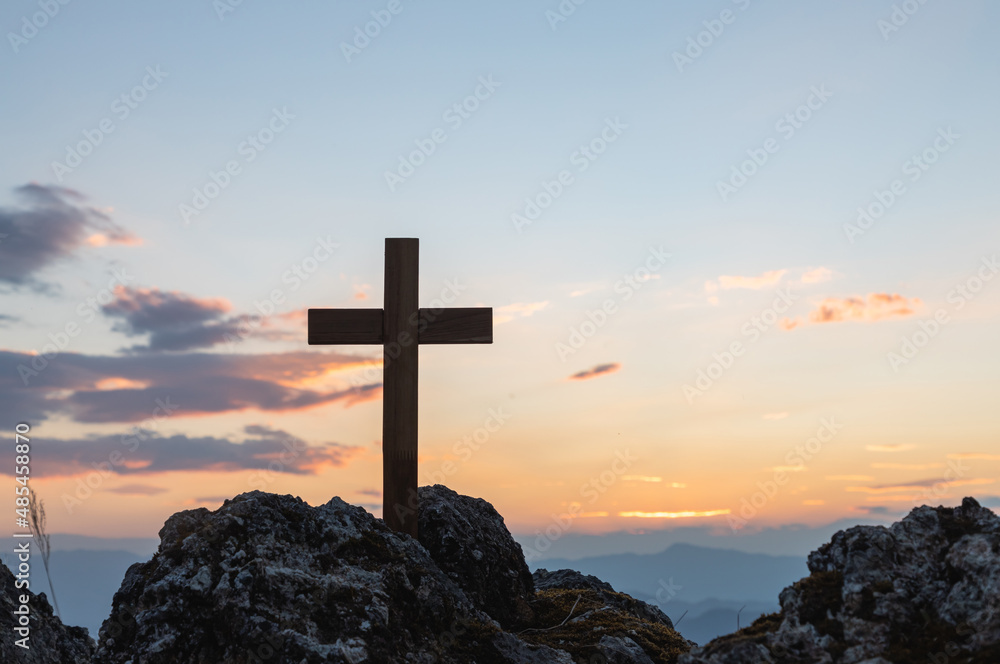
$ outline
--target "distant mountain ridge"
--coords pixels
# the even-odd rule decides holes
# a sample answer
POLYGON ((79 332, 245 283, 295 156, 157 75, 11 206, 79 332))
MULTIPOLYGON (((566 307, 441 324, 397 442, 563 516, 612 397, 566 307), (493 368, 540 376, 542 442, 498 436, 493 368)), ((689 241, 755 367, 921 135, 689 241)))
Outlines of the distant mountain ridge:
POLYGON ((622 553, 651 554, 658 553, 675 544, 686 544, 710 548, 727 549, 778 556, 785 555, 805 557, 832 537, 836 532, 858 525, 887 525, 905 516, 907 510, 901 508, 898 512, 882 511, 865 516, 851 517, 815 526, 799 523, 755 529, 750 525, 733 534, 727 526, 722 532, 711 526, 678 526, 663 530, 617 531, 598 534, 567 532, 557 539, 546 541, 543 549, 537 543, 537 535, 528 533, 515 533, 514 537, 521 544, 530 563, 535 563, 544 567, 548 559, 570 560, 622 553))
POLYGON ((638 596, 655 598, 662 608, 674 599, 694 603, 712 599, 739 601, 752 600, 773 603, 779 591, 808 573, 805 556, 776 556, 743 552, 731 549, 719 549, 686 544, 673 544, 663 551, 653 554, 622 553, 571 560, 549 558, 528 565, 533 569, 540 567, 548 569, 568 568, 599 577, 614 586, 616 590, 638 596))

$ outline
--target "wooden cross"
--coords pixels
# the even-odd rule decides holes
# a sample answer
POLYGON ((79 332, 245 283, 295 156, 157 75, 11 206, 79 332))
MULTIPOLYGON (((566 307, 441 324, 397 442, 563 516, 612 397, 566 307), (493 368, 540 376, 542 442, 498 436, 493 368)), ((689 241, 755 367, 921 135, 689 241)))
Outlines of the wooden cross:
POLYGON ((415 238, 387 238, 385 242, 384 309, 308 309, 308 344, 313 345, 354 344, 383 344, 383 520, 393 530, 417 537, 417 424, 418 344, 492 344, 492 308, 453 308, 427 309, 418 307, 418 283, 419 241, 415 238))

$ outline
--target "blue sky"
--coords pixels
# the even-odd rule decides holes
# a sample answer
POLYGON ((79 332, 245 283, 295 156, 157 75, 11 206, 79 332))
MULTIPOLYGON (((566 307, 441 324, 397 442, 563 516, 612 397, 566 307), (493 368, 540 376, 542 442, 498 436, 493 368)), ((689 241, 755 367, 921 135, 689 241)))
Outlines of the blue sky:
MULTIPOLYGON (((898 3, 913 12, 892 31, 893 2, 562 3, 576 10, 555 22, 559 2, 457 3, 378 2, 269 4, 248 0, 223 13, 209 0, 155 5, 68 3, 28 40, 11 39, 40 6, 18 0, 0 9, 7 44, 3 71, 6 158, 0 164, 0 205, 8 216, 31 208, 14 190, 29 183, 78 191, 73 208, 99 210, 122 236, 71 243, 31 274, 31 283, 0 282, 0 348, 12 354, 11 367, 78 315, 76 307, 104 287, 115 267, 133 275, 114 310, 98 312, 64 353, 91 357, 199 359, 197 353, 262 355, 308 351, 296 312, 312 306, 380 306, 383 238, 405 236, 421 238, 421 298, 434 299, 452 278, 464 285, 456 306, 493 305, 499 312, 495 346, 423 349, 421 444, 428 469, 447 462, 454 442, 479 427, 489 408, 509 407, 516 415, 448 484, 492 500, 516 527, 530 530, 579 500, 578 485, 603 472, 623 445, 635 448, 641 467, 609 489, 586 522, 593 532, 629 527, 629 514, 731 513, 826 416, 848 422, 835 444, 771 502, 762 523, 823 522, 852 515, 893 485, 897 499, 940 480, 950 454, 987 454, 996 439, 996 337, 1000 289, 988 284, 959 311, 947 296, 997 250, 998 50, 990 32, 1000 9, 984 1, 898 3), (129 305, 164 315, 163 292, 219 321, 251 312, 277 287, 286 297, 272 331, 232 345, 136 352, 154 333, 123 313, 129 305), (741 327, 770 306, 780 288, 794 288, 796 301, 702 397, 689 402, 681 390, 734 341, 749 342, 741 327), (887 357, 942 307, 955 318, 916 358, 894 371, 887 357), (556 349, 609 297, 621 307, 592 338, 564 361, 556 349), (898 179, 904 187, 883 217, 851 243, 844 228, 898 179), (661 246, 672 258, 624 302, 613 286, 661 246), (532 224, 518 229, 512 219, 566 170, 573 179, 532 224), (240 169, 209 205, 186 224, 181 211, 231 161, 240 169), (771 139, 778 149, 724 201, 718 185, 771 139), (385 176, 437 131, 444 138, 405 181, 390 189, 385 176), (69 173, 52 167, 107 119, 115 128, 69 173), (284 275, 313 253, 320 237, 340 248, 298 287, 284 275), (343 46, 375 19, 392 19, 348 59, 343 46), (579 151, 611 127, 614 140, 582 170, 579 151), (937 159, 913 181, 904 164, 930 148, 937 159), (264 149, 246 148, 249 136, 280 126, 264 149), (676 66, 690 39, 706 44, 690 63, 676 66), (795 112, 809 116, 792 134, 777 124, 795 112), (567 377, 601 366, 615 367, 581 382, 567 377), (458 123, 451 108, 464 102, 476 108, 458 123), (866 490, 845 492, 843 475, 866 490)), ((266 426, 316 446, 332 441, 359 450, 352 459, 278 475, 272 486, 317 501, 334 491, 377 508, 379 401, 286 411, 234 407, 206 414, 188 400, 182 413, 161 425, 161 435, 246 442, 246 427, 266 426)), ((216 472, 210 453, 200 473, 167 472, 107 483, 139 497, 127 508, 98 497, 86 503, 83 525, 125 508, 121 535, 147 535, 165 514, 245 489, 248 466, 216 472), (199 490, 194 476, 214 478, 218 492, 199 490)), ((71 409, 38 421, 44 435, 86 446, 85 436, 115 435, 134 421, 86 418, 71 409)), ((988 495, 997 493, 995 460, 980 459, 968 475, 988 495)), ((328 391, 352 385, 350 367, 318 377, 328 391)), ((65 495, 78 471, 62 467, 49 492, 65 495)), ((86 386, 52 384, 48 399, 86 386)), ((3 426, 22 417, 8 399, 3 426)), ((376 360, 376 348, 343 349, 376 360)), ((647 517, 660 528, 679 517, 647 517)), ((957 484, 941 500, 961 498, 957 484)))

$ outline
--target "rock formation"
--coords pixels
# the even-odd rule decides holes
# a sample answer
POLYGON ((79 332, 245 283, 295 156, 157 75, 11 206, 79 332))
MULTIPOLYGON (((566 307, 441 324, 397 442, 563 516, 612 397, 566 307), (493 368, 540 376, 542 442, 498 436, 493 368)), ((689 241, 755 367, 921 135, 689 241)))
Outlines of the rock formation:
POLYGON ((15 664, 89 664, 92 660, 95 644, 84 628, 64 626, 53 611, 44 593, 36 595, 29 590, 15 587, 16 579, 7 566, 0 563, 0 662, 15 664), (28 597, 27 649, 18 646, 16 642, 25 637, 24 633, 15 632, 15 628, 22 626, 17 611, 21 611, 20 599, 23 594, 28 597))
POLYGON ((782 612, 761 617, 748 628, 693 649, 659 609, 617 591, 602 580, 570 570, 528 572, 521 550, 490 503, 437 486, 420 488, 420 541, 394 532, 364 510, 336 499, 314 508, 297 498, 254 491, 236 497, 214 511, 199 509, 177 513, 163 525, 160 548, 150 561, 131 566, 114 598, 111 616, 102 625, 96 649, 82 628, 65 627, 54 617, 44 595, 31 596, 31 651, 17 650, 12 638, 18 594, 12 574, 1 565, 0 661, 36 664, 182 664, 317 663, 364 664, 907 664, 995 664, 1000 661, 1000 517, 968 497, 958 508, 920 507, 891 527, 860 526, 840 532, 808 558, 810 575, 780 593, 782 612))
POLYGON ((345 663, 426 661, 457 664, 474 661, 521 662, 570 662, 547 648, 530 646, 502 630, 438 567, 420 542, 394 533, 366 511, 336 498, 314 509, 297 498, 254 491, 228 501, 213 513, 203 508, 174 514, 160 532, 161 546, 151 561, 132 566, 114 599, 111 617, 101 627, 97 660, 108 664, 143 663, 341 662, 345 663))
POLYGON ((680 654, 688 651, 694 644, 681 637, 674 629, 670 619, 658 608, 622 593, 615 592, 611 585, 595 577, 572 570, 558 570, 554 572, 539 568, 534 575, 537 594, 532 603, 538 624, 551 627, 522 631, 522 638, 570 652, 577 661, 616 664, 675 662, 680 654))
POLYGON ((235 497, 213 513, 203 508, 174 514, 160 532, 161 545, 152 560, 132 566, 114 599, 111 617, 101 627, 96 661, 106 664, 159 663, 329 662, 386 664, 403 662, 565 664, 581 661, 672 664, 690 645, 679 637, 659 610, 603 587, 598 592, 550 587, 536 594, 520 548, 491 504, 436 486, 421 488, 421 542, 393 532, 372 515, 337 498, 314 509, 296 497, 254 492, 235 497))
POLYGON ((859 526, 835 533, 831 541, 808 556, 810 575, 780 593, 781 612, 762 617, 738 633, 722 637, 681 657, 681 664, 765 664, 833 663, 840 664, 995 664, 1000 661, 1000 517, 967 497, 958 508, 920 506, 891 527, 859 526))
POLYGON ((522 550, 505 526, 502 516, 486 500, 460 495, 441 484, 419 488, 419 541, 427 550, 439 568, 461 588, 472 603, 506 628, 529 624, 533 618, 529 603, 535 596, 532 576, 526 564, 522 550))

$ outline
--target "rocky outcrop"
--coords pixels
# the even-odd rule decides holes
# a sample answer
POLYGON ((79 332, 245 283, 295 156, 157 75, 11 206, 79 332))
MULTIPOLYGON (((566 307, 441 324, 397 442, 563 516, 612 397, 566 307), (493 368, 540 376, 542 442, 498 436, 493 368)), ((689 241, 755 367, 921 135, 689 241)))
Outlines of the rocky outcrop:
MULTIPOLYGON (((66 626, 56 617, 44 593, 36 595, 28 589, 16 588, 16 578, 6 566, 0 563, 0 662, 26 664, 89 664, 92 660, 95 644, 84 628, 66 626), (15 613, 22 611, 20 600, 22 595, 28 597, 27 631, 19 633, 14 629, 26 627, 21 623, 21 616, 15 613), (26 637, 28 641, 20 641, 29 648, 20 647, 17 642, 26 637)), ((36 563, 42 565, 40 559, 36 563)))
POLYGON ((537 569, 533 576, 537 591, 552 590, 582 590, 591 591, 594 597, 599 598, 606 606, 631 615, 642 621, 659 624, 672 629, 673 624, 669 617, 657 607, 622 593, 615 592, 611 585, 592 575, 586 575, 574 570, 565 569, 552 572, 544 569, 537 569))
POLYGON ((472 603, 506 628, 526 625, 531 622, 532 614, 529 603, 534 597, 533 581, 521 548, 508 531, 501 515, 486 500, 460 495, 442 485, 419 487, 419 539, 437 565, 461 588, 472 603))
POLYGON ((614 590, 612 586, 596 577, 565 569, 552 572, 540 568, 533 574, 537 593, 532 605, 536 615, 536 623, 541 626, 521 632, 522 638, 531 642, 565 650, 571 653, 577 661, 587 662, 596 661, 609 664, 665 664, 675 662, 680 654, 689 651, 694 644, 681 637, 674 629, 670 619, 658 608, 614 590))
MULTIPOLYGON (((493 507, 484 501, 461 496, 443 487, 421 488, 421 542, 393 532, 368 513, 337 498, 314 509, 296 497, 253 492, 237 496, 212 513, 204 508, 175 514, 160 531, 161 545, 151 561, 131 566, 113 602, 112 615, 101 628, 96 661, 104 664, 271 663, 428 664, 568 664, 597 661, 626 664, 673 664, 691 646, 672 630, 665 616, 649 621, 639 616, 654 609, 595 580, 595 591, 548 586, 537 594, 519 549, 493 507)), ((575 580, 560 572, 567 585, 575 580)))
POLYGON ((173 515, 160 532, 161 545, 151 561, 132 566, 113 602, 112 615, 101 628, 97 658, 98 662, 155 664, 272 662, 276 664, 305 662, 372 663, 432 662, 464 664, 468 662, 507 662, 570 663, 565 653, 530 645, 505 632, 471 602, 459 586, 440 570, 424 547, 412 538, 395 534, 366 511, 336 498, 314 509, 297 498, 254 491, 228 501, 214 513, 202 508, 173 515))
POLYGON ((787 664, 812 663, 861 664, 907 663, 994 664, 1000 661, 1000 517, 967 497, 958 508, 920 506, 892 527, 860 526, 836 533, 831 541, 810 555, 808 563, 811 574, 780 593, 781 612, 762 617, 749 627, 700 647, 680 659, 683 664, 787 664))

